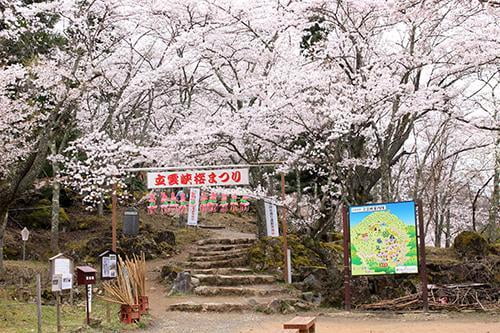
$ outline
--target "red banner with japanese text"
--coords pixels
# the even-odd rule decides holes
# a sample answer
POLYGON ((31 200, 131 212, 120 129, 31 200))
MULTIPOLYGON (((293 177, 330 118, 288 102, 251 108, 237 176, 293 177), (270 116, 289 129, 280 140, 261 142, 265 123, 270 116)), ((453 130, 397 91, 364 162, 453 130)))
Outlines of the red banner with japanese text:
POLYGON ((246 169, 230 169, 208 170, 182 171, 156 172, 149 172, 147 175, 147 181, 148 189, 187 187, 216 186, 230 186, 249 185, 249 171, 247 167, 246 169))

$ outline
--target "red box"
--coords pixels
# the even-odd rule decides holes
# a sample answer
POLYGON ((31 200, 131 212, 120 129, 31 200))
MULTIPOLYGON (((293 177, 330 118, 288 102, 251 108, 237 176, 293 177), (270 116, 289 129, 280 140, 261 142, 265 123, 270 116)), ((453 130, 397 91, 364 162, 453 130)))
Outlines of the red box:
POLYGON ((96 270, 93 268, 89 266, 77 266, 76 269, 77 279, 77 283, 78 285, 82 285, 95 284, 96 282, 96 270))

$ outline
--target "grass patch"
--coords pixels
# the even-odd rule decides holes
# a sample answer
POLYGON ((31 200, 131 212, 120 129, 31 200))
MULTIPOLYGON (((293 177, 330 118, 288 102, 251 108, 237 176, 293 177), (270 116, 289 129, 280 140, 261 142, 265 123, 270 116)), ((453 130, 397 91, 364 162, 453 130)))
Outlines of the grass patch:
MULTIPOLYGON (((119 320, 119 305, 109 304, 110 310, 110 322, 106 322, 106 302, 98 299, 93 299, 91 318, 99 320, 102 323, 95 327, 86 327, 85 322, 86 318, 85 309, 85 303, 77 305, 72 305, 64 304, 61 308, 61 318, 62 332, 120 332, 124 330, 129 330, 146 327, 150 320, 150 316, 143 316, 140 323, 129 325, 122 324, 119 320)), ((0 301, 0 332, 6 333, 37 332, 37 312, 35 304, 18 302, 2 298, 0 301)), ((55 305, 42 305, 42 332, 56 332, 56 309, 55 305)))

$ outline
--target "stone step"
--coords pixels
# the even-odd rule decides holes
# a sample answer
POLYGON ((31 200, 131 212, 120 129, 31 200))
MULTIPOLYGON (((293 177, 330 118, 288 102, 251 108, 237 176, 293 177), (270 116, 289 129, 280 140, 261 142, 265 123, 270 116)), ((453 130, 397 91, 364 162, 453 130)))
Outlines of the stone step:
POLYGON ((200 284, 214 286, 232 286, 254 284, 268 284, 276 282, 276 277, 269 275, 225 275, 203 274, 196 274, 192 276, 200 280, 200 284))
POLYGON ((206 245, 222 245, 247 244, 251 244, 255 243, 256 240, 252 238, 214 238, 210 239, 198 240, 196 244, 201 246, 206 245))
POLYGON ((219 251, 211 251, 201 250, 203 251, 198 250, 190 252, 190 256, 197 256, 195 257, 202 256, 215 256, 220 255, 233 254, 248 253, 248 248, 236 248, 232 249, 219 251))
POLYGON ((240 258, 245 258, 249 257, 247 251, 241 251, 239 252, 232 252, 219 254, 215 255, 193 256, 189 256, 189 261, 198 261, 196 262, 205 261, 211 261, 226 260, 240 258))
POLYGON ((247 250, 253 245, 249 243, 247 244, 215 244, 209 245, 197 246, 196 251, 197 252, 210 252, 221 251, 242 250, 247 250))
POLYGON ((247 310, 251 310, 252 308, 251 304, 239 303, 204 303, 186 302, 178 303, 172 304, 168 306, 167 311, 172 311, 195 312, 241 312, 247 310))
POLYGON ((245 266, 248 262, 248 258, 237 258, 235 259, 223 260, 199 262, 198 261, 192 262, 191 261, 186 263, 185 266, 186 269, 204 269, 221 268, 225 268, 238 267, 245 266))
POLYGON ((194 289, 194 293, 199 296, 252 296, 257 297, 270 296, 282 294, 289 292, 285 289, 280 288, 273 285, 258 285, 260 286, 249 287, 233 286, 235 287, 215 286, 200 286, 194 289))
POLYGON ((218 274, 222 275, 241 274, 249 274, 253 273, 253 270, 249 268, 237 267, 233 268, 220 268, 198 269, 189 269, 190 273, 193 274, 218 274))

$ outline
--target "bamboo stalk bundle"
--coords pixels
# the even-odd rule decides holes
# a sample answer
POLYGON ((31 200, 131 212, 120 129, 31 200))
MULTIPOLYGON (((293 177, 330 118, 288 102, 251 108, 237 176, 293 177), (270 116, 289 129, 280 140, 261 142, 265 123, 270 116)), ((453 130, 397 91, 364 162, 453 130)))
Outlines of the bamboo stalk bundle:
POLYGON ((103 287, 106 294, 100 298, 113 303, 128 305, 139 304, 139 297, 145 296, 146 290, 145 282, 146 278, 146 265, 144 252, 141 255, 137 257, 134 253, 132 260, 127 257, 123 260, 119 256, 118 260, 119 269, 120 273, 116 279, 112 281, 103 283, 103 287))

